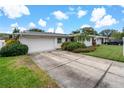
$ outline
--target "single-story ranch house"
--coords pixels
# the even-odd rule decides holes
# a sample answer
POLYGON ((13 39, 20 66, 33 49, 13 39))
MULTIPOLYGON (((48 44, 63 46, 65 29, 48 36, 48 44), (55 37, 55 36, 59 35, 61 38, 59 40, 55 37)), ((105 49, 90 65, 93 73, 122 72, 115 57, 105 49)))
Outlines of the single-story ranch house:
MULTIPOLYGON (((60 48, 62 43, 68 41, 72 41, 72 36, 71 36, 68 34, 61 34, 55 33, 39 32, 26 32, 24 33, 19 33, 20 37, 19 36, 19 41, 24 44, 28 45, 29 49, 29 53, 31 53, 43 51, 56 50, 54 49, 60 48)), ((90 36, 93 37, 96 39, 96 44, 101 44, 107 41, 107 38, 102 36, 90 36)), ((89 41, 85 40, 84 42, 86 46, 92 46, 92 39, 91 37, 89 41)))

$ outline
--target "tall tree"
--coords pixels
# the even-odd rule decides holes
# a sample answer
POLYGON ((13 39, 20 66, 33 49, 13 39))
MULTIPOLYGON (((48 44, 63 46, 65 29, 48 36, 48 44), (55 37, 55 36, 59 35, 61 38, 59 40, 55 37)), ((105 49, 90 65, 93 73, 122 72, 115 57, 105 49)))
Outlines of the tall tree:
POLYGON ((91 27, 85 27, 81 29, 83 31, 90 35, 98 35, 97 31, 93 30, 95 29, 91 27))
POLYGON ((124 32, 120 32, 116 31, 117 32, 113 32, 111 36, 112 37, 115 39, 122 39, 122 33, 124 32))
POLYGON ((16 26, 13 30, 13 33, 19 33, 20 31, 16 26))
POLYGON ((108 37, 111 37, 112 33, 117 31, 118 30, 110 29, 104 29, 106 30, 102 30, 100 33, 100 35, 108 37))

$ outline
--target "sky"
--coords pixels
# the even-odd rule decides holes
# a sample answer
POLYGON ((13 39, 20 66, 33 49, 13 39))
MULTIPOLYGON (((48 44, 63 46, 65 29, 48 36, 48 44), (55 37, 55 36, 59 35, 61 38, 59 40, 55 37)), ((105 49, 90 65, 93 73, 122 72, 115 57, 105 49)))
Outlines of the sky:
POLYGON ((18 27, 22 32, 27 29, 36 28, 38 28, 46 31, 47 32, 52 32, 68 34, 80 28, 87 27, 92 27, 98 32, 99 32, 105 29, 115 29, 121 31, 124 26, 124 6, 119 6, 95 5, 61 5, 63 6, 57 5, 29 5, 27 6, 23 5, 19 5, 9 6, 5 5, 7 6, 0 6, 0 33, 11 33, 14 27, 18 27))

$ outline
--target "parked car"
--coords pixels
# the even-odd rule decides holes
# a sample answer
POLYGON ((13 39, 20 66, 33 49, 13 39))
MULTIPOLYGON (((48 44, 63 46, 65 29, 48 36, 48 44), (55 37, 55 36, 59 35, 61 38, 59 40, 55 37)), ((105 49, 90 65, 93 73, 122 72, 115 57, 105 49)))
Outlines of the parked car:
POLYGON ((105 44, 110 45, 123 45, 123 40, 112 40, 108 42, 103 43, 105 44))

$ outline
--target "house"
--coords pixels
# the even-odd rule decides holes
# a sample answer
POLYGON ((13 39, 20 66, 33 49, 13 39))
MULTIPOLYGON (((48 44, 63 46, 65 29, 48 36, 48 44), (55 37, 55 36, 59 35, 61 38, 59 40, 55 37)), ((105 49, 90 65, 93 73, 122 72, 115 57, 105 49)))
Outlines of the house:
MULTIPOLYGON (((71 36, 68 34, 60 34, 56 33, 40 32, 26 32, 24 33, 19 33, 20 37, 19 36, 19 41, 24 44, 28 45, 29 49, 29 53, 39 52, 44 51, 54 50, 58 48, 61 48, 61 45, 63 42, 72 41, 72 36, 71 36)), ((91 36, 94 37, 95 37, 96 41, 96 44, 103 44, 101 43, 105 42, 106 37, 100 36, 91 36)), ((87 41, 85 40, 84 42, 86 46, 92 46, 92 38, 89 39, 91 40, 87 41)))
MULTIPOLYGON (((88 48, 88 46, 92 46, 92 43, 94 39, 96 43, 96 45, 99 45, 104 44, 104 43, 109 41, 108 37, 102 36, 93 35, 89 35, 90 39, 89 37, 89 40, 86 40, 82 41, 78 40, 78 37, 75 41, 74 39, 76 38, 77 34, 74 34, 69 36, 71 40, 72 41, 83 42, 88 48)), ((80 35, 79 33, 78 35, 80 35)))
POLYGON ((25 33, 18 33, 20 34, 19 41, 24 44, 28 45, 29 49, 29 53, 32 53, 41 51, 45 51, 54 50, 58 48, 60 48, 62 43, 68 41, 69 39, 69 35, 65 34, 52 33, 42 32, 27 32, 25 33))

